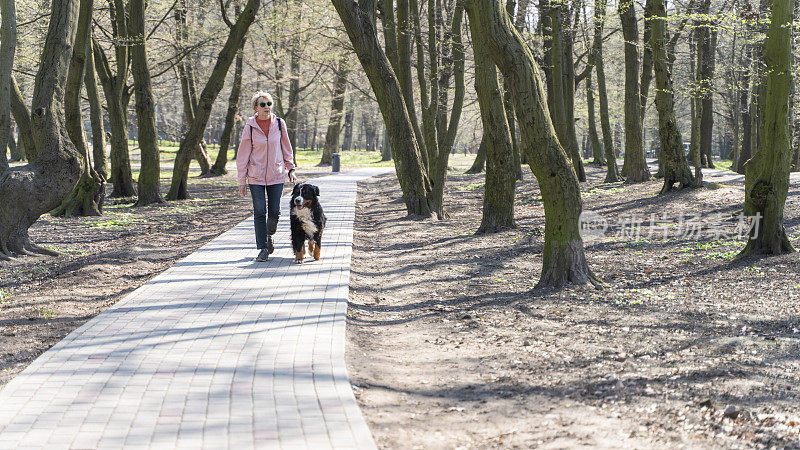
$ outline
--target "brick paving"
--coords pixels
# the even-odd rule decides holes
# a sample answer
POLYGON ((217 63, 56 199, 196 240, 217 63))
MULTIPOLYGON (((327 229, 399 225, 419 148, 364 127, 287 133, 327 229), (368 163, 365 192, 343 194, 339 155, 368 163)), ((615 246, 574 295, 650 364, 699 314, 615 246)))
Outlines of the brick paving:
POLYGON ((276 251, 266 263, 256 263, 252 219, 248 219, 191 254, 67 336, 31 364, 0 391, 0 449, 166 448, 376 448, 351 390, 345 364, 345 326, 357 180, 390 171, 382 168, 353 171, 312 180, 320 188, 328 222, 323 238, 322 260, 295 265, 289 239, 288 195, 282 199, 282 217, 275 237, 276 251))

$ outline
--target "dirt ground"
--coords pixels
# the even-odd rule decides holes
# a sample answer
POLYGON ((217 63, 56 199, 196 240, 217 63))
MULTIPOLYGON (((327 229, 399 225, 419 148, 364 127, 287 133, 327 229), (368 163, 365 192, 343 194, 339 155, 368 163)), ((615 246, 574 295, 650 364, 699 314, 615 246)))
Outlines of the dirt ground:
MULTIPOLYGON (((481 217, 483 175, 451 174, 447 190, 448 221, 407 219, 396 179, 392 174, 360 183, 355 229, 348 330, 348 369, 363 412, 380 448, 563 448, 586 447, 667 448, 800 448, 800 263, 798 254, 735 262, 734 257, 745 243, 736 214, 743 206, 742 184, 706 174, 710 187, 658 196, 661 180, 632 186, 602 184, 604 170, 587 166, 589 181, 583 185, 585 207, 608 221, 608 232, 586 243, 587 259, 607 288, 574 287, 555 292, 533 289, 541 269, 544 217, 537 186, 529 171, 517 188, 516 229, 490 235, 475 236, 481 217), (655 232, 648 236, 649 225, 638 236, 626 225, 648 220, 656 214, 655 232), (705 225, 695 236, 697 223, 705 225)), ((800 189, 794 185, 786 206, 786 224, 796 247, 800 247, 800 189)))
MULTIPOLYGON (((608 285, 602 292, 589 287, 544 292, 533 289, 541 268, 543 212, 536 185, 529 171, 517 189, 517 229, 492 235, 474 236, 480 222, 483 176, 451 173, 447 193, 449 220, 408 220, 395 177, 390 175, 360 183, 352 270, 347 352, 348 367, 356 395, 380 448, 570 448, 579 446, 654 448, 800 448, 800 294, 798 254, 740 262, 732 260, 744 239, 731 237, 740 225, 731 215, 741 209, 742 187, 735 181, 706 175, 710 187, 658 197, 659 181, 632 186, 601 184, 603 170, 587 167, 590 181, 583 186, 586 207, 608 220, 607 234, 586 242, 591 269, 608 285), (651 213, 659 216, 656 234, 632 234, 624 224, 648 219, 651 213), (700 237, 682 236, 696 220, 688 215, 699 213, 707 226, 700 237)), ((236 196, 232 175, 220 178, 191 178, 191 200, 138 210, 121 200, 110 200, 103 217, 62 219, 45 216, 30 229, 33 240, 66 253, 59 258, 22 258, 12 263, 0 262, 0 387, 65 335, 189 253, 251 214, 250 200, 236 196)), ((793 186, 786 207, 788 231, 793 238, 800 236, 800 191, 793 186)), ((304 173, 301 180, 322 174, 304 173)))
MULTIPOLYGON (((97 217, 61 218, 44 215, 29 229, 32 241, 64 253, 59 257, 23 257, 11 262, 0 262, 0 388, 37 357, 69 333, 150 279, 252 214, 252 205, 249 197, 243 198, 236 191, 235 172, 222 177, 208 178, 191 177, 189 187, 190 200, 169 202, 161 206, 131 207, 132 199, 106 199, 104 215, 97 217)), ((322 175, 322 168, 297 174, 302 181, 322 175)), ((162 185, 162 193, 167 193, 168 185, 162 185)), ((287 184, 285 196, 291 187, 287 184)))

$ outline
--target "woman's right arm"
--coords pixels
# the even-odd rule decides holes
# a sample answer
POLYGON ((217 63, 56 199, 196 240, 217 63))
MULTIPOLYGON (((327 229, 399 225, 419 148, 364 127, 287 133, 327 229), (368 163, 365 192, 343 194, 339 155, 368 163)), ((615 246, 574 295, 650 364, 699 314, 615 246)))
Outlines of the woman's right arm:
POLYGON ((250 135, 251 132, 250 125, 246 125, 243 129, 241 139, 237 153, 237 178, 240 191, 245 187, 247 179, 247 167, 249 160, 252 147, 250 135))

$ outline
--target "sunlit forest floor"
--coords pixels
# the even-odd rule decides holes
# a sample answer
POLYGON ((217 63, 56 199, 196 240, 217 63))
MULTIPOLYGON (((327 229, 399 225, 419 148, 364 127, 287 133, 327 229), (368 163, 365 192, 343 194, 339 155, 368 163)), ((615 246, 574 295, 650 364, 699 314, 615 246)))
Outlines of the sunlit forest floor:
MULTIPOLYGON (((490 235, 474 236, 481 219, 483 175, 463 175, 463 169, 450 171, 446 199, 450 219, 417 221, 406 218, 396 177, 389 175, 360 183, 357 208, 348 331, 348 367, 359 403, 381 448, 572 448, 576 447, 701 448, 800 448, 800 258, 797 254, 743 261, 733 259, 746 240, 738 215, 743 203, 743 177, 723 170, 706 172, 706 188, 658 196, 661 180, 636 185, 602 184, 604 169, 587 166, 589 181, 583 184, 584 207, 606 220, 607 232, 586 240, 587 257, 594 272, 608 285, 604 290, 572 287, 558 292, 534 290, 541 268, 544 216, 537 186, 529 170, 517 188, 516 229, 490 235), (639 234, 626 224, 639 224, 639 234)), ((786 205, 786 225, 795 247, 800 247, 800 185, 793 182, 786 205)))

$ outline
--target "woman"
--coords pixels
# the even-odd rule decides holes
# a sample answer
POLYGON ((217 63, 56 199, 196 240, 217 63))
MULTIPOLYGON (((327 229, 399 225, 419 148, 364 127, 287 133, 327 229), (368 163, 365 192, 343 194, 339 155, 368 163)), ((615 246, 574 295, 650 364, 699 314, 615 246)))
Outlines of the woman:
POLYGON ((273 102, 270 94, 262 90, 253 95, 251 102, 256 115, 248 119, 243 130, 240 144, 237 155, 237 169, 239 189, 242 196, 246 196, 246 186, 249 186, 253 204, 256 245, 260 251, 255 260, 260 262, 265 261, 274 250, 272 235, 276 232, 280 211, 280 200, 287 173, 290 182, 296 182, 293 154, 285 123, 270 112, 273 102))

